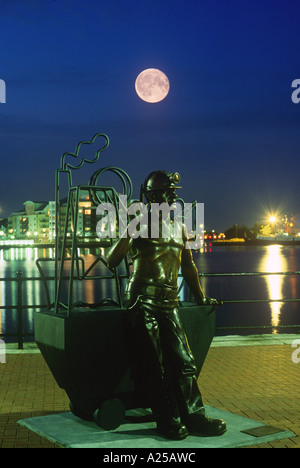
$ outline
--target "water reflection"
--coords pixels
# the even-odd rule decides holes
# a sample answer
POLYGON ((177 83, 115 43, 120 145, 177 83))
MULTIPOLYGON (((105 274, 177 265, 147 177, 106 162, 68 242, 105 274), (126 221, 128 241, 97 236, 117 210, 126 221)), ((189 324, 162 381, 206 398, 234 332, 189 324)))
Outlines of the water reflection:
MULTIPOLYGON (((262 259, 260 266, 260 270, 264 272, 270 272, 270 273, 287 271, 287 262, 285 257, 282 252, 283 246, 277 245, 272 245, 268 246, 267 245, 266 254, 262 259)), ((284 275, 269 275, 265 277, 268 293, 268 298, 274 300, 279 299, 277 300, 283 299, 283 290, 285 278, 284 275)), ((276 328, 280 323, 280 319, 281 311, 283 306, 283 302, 270 302, 271 314, 271 325, 276 328)), ((273 332, 275 334, 279 332, 274 327, 273 332)))
MULTIPOLYGON (((254 309, 253 304, 240 305, 226 304, 217 310, 217 327, 264 325, 273 327, 273 333, 280 333, 278 326, 299 323, 299 303, 288 303, 278 302, 283 298, 300 298, 300 276, 285 276, 276 274, 277 272, 292 271, 298 271, 300 262, 300 247, 293 247, 273 245, 261 247, 217 247, 210 252, 210 246, 202 252, 195 253, 194 258, 199 271, 203 273, 243 272, 270 272, 275 274, 268 276, 250 278, 228 277, 202 277, 201 282, 204 289, 209 296, 225 300, 246 299, 271 299, 275 301, 269 304, 257 304, 254 309)), ((36 258, 45 259, 41 263, 45 276, 54 278, 54 249, 49 249, 30 247, 0 249, 0 304, 0 333, 11 333, 17 330, 17 312, 5 307, 17 303, 17 284, 15 280, 17 271, 21 269, 24 278, 41 277, 35 263, 36 258), (1 281, 12 279, 15 281, 1 281)), ((81 300, 92 304, 109 297, 117 299, 116 284, 114 279, 100 280, 74 280, 73 301, 81 300)), ((43 283, 37 280, 31 280, 23 283, 23 305, 39 304, 46 305, 47 300, 43 283)), ((87 270, 99 256, 99 249, 89 248, 80 251, 87 270)), ((24 329, 27 333, 33 330, 33 309, 24 307, 24 329)), ((97 263, 88 276, 107 275, 107 270, 102 263, 97 263)), ((63 281, 62 302, 67 303, 69 281, 63 281)), ((54 302, 54 281, 49 280, 48 284, 51 304, 54 302)), ((185 301, 188 291, 186 285, 180 292, 180 299, 185 301)), ((70 260, 65 265, 64 277, 68 276, 70 272, 70 260)), ((228 334, 228 330, 216 332, 220 334, 228 334)), ((100 254, 104 254, 103 248, 100 254)), ((121 274, 126 273, 122 269, 121 274)))

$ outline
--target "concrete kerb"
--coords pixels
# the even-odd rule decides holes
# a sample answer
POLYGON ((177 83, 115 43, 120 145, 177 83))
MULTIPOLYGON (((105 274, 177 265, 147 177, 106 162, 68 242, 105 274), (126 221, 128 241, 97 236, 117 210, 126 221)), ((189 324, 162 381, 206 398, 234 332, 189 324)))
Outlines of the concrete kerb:
MULTIPOLYGON (((294 340, 300 339, 300 334, 259 334, 257 335, 234 335, 218 336, 214 337, 212 342, 211 347, 246 346, 257 346, 288 345, 292 345, 294 340)), ((38 354, 40 351, 35 342, 25 342, 22 349, 20 350, 17 343, 5 343, 6 350, 6 354, 38 354)))

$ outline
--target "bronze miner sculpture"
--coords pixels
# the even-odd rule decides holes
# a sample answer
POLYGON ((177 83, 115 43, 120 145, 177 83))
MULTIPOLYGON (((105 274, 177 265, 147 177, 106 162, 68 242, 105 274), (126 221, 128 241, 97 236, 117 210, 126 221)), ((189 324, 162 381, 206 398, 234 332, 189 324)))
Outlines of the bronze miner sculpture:
MULTIPOLYGON (((158 233, 156 237, 127 235, 117 241, 110 249, 107 255, 107 266, 111 269, 116 268, 129 251, 133 264, 133 271, 127 285, 125 302, 128 312, 131 333, 134 338, 136 347, 136 359, 140 358, 139 372, 142 377, 143 387, 157 425, 157 432, 164 437, 176 440, 185 439, 189 433, 205 436, 214 436, 223 434, 227 429, 224 420, 212 419, 206 415, 202 397, 197 384, 197 376, 195 362, 179 317, 178 308, 178 276, 179 268, 198 305, 218 303, 215 299, 206 298, 200 284, 198 272, 192 257, 191 250, 186 247, 187 235, 183 224, 181 233, 165 238, 162 232, 162 220, 160 216, 156 228, 158 233)), ((170 206, 176 201, 179 178, 179 173, 170 174, 165 171, 158 170, 151 173, 145 180, 142 190, 148 204, 149 224, 153 223, 152 215, 153 207, 165 203, 170 206)))
POLYGON ((209 419, 205 414, 202 397, 197 385, 197 380, 215 332, 215 311, 218 301, 205 297, 199 281, 199 276, 186 241, 188 232, 192 229, 183 215, 184 223, 177 222, 181 215, 176 214, 172 207, 181 203, 176 194, 180 177, 178 173, 169 174, 164 171, 152 171, 141 188, 140 213, 130 211, 136 202, 132 202, 132 181, 123 169, 112 166, 101 167, 93 173, 88 183, 74 184, 73 173, 80 170, 82 166, 96 163, 109 145, 108 135, 97 133, 91 139, 79 142, 74 152, 65 152, 55 176, 55 257, 37 259, 36 263, 43 281, 48 307, 34 312, 34 330, 36 342, 59 386, 65 390, 70 400, 70 409, 76 417, 94 422, 104 430, 113 430, 132 417, 131 410, 152 408, 159 435, 173 439, 183 439, 190 433, 205 435, 220 435, 226 431, 225 421, 209 419), (100 225, 105 216, 101 217, 107 206, 113 207, 118 223, 119 239, 115 242, 117 224, 108 222, 110 235, 102 240, 108 248, 106 258, 102 248, 91 265, 86 265, 79 248, 83 241, 78 234, 82 207, 82 197, 90 199, 90 212, 100 217, 100 225), (178 301, 183 281, 178 289, 178 276, 183 278, 195 300, 178 301), (83 300, 81 292, 89 280, 99 285, 89 300, 83 300), (122 186, 121 193, 113 186, 105 184, 102 179, 107 173, 112 174, 122 186), (168 207, 170 219, 166 221, 162 213, 156 210, 157 206, 168 207), (54 269, 54 284, 46 272, 51 264, 54 269), (97 149, 93 156, 87 156, 86 151, 93 144, 97 149), (170 229, 168 234, 164 230, 167 224, 170 229), (113 297, 106 297, 110 290, 113 297), (140 233, 137 225, 140 218, 140 233), (142 203, 145 196, 147 205, 142 203), (66 188, 68 196, 65 204, 66 188))

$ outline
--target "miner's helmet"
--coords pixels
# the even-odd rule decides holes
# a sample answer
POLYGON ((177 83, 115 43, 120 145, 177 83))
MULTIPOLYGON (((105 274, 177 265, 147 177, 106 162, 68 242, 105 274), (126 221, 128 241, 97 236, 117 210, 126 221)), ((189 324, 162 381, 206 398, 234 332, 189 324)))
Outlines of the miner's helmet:
POLYGON ((177 185, 180 180, 180 176, 178 172, 170 173, 166 171, 158 170, 152 172, 149 174, 141 188, 141 196, 143 192, 148 200, 150 194, 158 190, 163 191, 167 189, 177 189, 182 187, 177 185))

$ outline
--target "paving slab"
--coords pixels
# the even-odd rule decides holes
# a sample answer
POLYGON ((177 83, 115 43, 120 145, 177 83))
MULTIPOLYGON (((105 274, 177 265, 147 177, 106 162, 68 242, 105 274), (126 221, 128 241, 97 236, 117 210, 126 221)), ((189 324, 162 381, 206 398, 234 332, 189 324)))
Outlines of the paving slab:
POLYGON ((234 335, 218 336, 214 337, 210 347, 216 347, 239 346, 259 346, 282 345, 291 345, 294 341, 299 340, 300 343, 300 334, 259 334, 255 335, 234 335))

